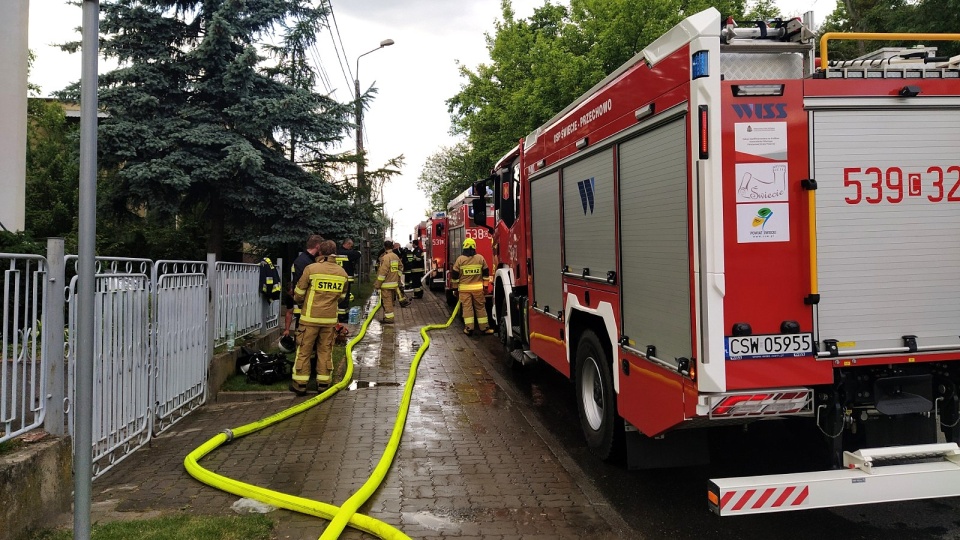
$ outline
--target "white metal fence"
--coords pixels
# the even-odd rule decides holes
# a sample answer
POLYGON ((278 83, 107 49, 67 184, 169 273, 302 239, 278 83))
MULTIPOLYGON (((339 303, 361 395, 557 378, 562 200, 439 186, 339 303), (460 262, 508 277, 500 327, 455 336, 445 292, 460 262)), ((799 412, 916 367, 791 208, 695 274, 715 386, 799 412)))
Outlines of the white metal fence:
POLYGON ((154 392, 156 407, 153 432, 161 432, 204 402, 207 387, 206 368, 210 354, 207 332, 208 324, 208 283, 205 263, 185 261, 158 261, 154 267, 153 283, 156 294, 155 362, 156 366, 154 392))
POLYGON ((14 437, 41 426, 44 420, 43 393, 45 382, 41 361, 39 334, 41 329, 40 321, 45 290, 46 261, 44 257, 0 253, 0 266, 3 270, 0 286, 3 294, 2 323, 0 330, 0 442, 14 437))
MULTIPOLYGON (((261 311, 263 303, 260 298, 258 289, 259 283, 259 265, 216 262, 216 315, 214 345, 218 346, 226 344, 231 336, 235 339, 260 331, 265 320, 265 329, 276 328, 279 324, 280 302, 272 302, 266 315, 261 311)), ((282 269, 278 263, 277 269, 282 277, 282 269)))
MULTIPOLYGON (((94 478, 150 440, 151 412, 150 372, 151 366, 150 319, 150 277, 151 261, 143 259, 98 258, 95 283, 93 383, 93 414, 92 429, 94 478)), ((66 297, 68 310, 68 378, 67 393, 69 432, 74 435, 73 409, 76 367, 78 276, 72 276, 66 297)), ((72 255, 67 261, 77 262, 72 255)))
MULTIPOLYGON (((216 342, 225 342, 228 320, 237 326, 236 338, 279 325, 279 301, 264 302, 258 291, 259 266, 255 264, 217 263, 210 261, 152 261, 145 259, 97 258, 95 286, 93 433, 93 470, 95 478, 203 403, 207 393, 206 375, 216 342)), ((42 425, 53 434, 73 433, 74 376, 77 358, 77 297, 76 256, 63 257, 61 240, 59 252, 51 251, 47 257, 1 253, 3 304, 3 318, 0 373, 0 443, 42 425), (65 274, 74 274, 65 287, 65 274), (46 329, 40 341, 39 327, 46 329)))

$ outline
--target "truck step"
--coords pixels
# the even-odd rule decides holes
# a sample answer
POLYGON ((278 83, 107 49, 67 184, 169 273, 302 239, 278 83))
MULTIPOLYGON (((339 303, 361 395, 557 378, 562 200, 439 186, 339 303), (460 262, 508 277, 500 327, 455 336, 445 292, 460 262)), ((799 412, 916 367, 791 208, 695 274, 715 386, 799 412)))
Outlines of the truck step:
POLYGON ((946 443, 869 449, 844 453, 844 464, 848 469, 789 474, 717 479, 710 479, 708 491, 708 505, 711 511, 721 516, 755 514, 884 502, 960 496, 960 447, 954 443, 946 443), (905 460, 923 460, 904 464, 905 460))
POLYGON ((534 362, 538 359, 536 355, 530 351, 526 351, 517 349, 510 352, 512 359, 517 363, 521 365, 526 365, 534 362))

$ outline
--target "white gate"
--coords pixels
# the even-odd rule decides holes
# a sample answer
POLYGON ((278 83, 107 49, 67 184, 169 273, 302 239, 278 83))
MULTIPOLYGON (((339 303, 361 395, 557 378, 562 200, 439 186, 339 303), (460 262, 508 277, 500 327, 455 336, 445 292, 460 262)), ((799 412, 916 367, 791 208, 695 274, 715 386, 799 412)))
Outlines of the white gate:
POLYGON ((154 265, 153 278, 156 301, 155 306, 155 392, 153 402, 157 403, 154 418, 153 433, 160 433, 204 403, 206 392, 206 372, 209 355, 207 332, 207 290, 206 263, 191 261, 159 261, 154 265))
POLYGON ((41 361, 39 340, 41 309, 46 291, 46 262, 44 257, 32 255, 0 254, 0 263, 2 270, 0 277, 0 289, 2 293, 2 326, 0 330, 0 443, 43 425, 45 411, 43 399, 45 379, 41 361))
MULTIPOLYGON (((258 264, 217 263, 214 275, 218 286, 212 290, 208 276, 210 263, 202 261, 167 261, 98 257, 95 277, 94 370, 92 438, 93 475, 94 479, 205 402, 208 364, 212 355, 210 337, 210 294, 217 298, 218 340, 224 337, 225 321, 235 321, 237 338, 258 329, 275 327, 279 320, 279 302, 264 303, 257 290, 258 264)), ((77 353, 77 277, 73 275, 66 292, 68 319, 64 345, 68 369, 67 397, 64 401, 69 434, 74 435, 73 410, 77 353)), ((28 427, 18 428, 19 433, 41 425, 43 417, 43 402, 35 392, 24 399, 37 403, 36 420, 28 427)), ((65 257, 67 268, 75 275, 77 256, 65 257)), ((42 374, 38 363, 35 387, 43 388, 42 374)), ((26 351, 23 339, 13 349, 26 351)), ((42 277, 35 278, 36 287, 44 287, 42 277)), ((23 312, 33 315, 37 308, 23 312)))
MULTIPOLYGON (((94 325, 92 459, 95 478, 148 442, 151 436, 150 381, 151 358, 150 327, 150 260, 141 259, 97 258, 94 325)), ((67 299, 69 307, 68 339, 69 381, 75 381, 76 374, 77 294, 78 277, 71 278, 67 299)), ((69 404, 74 402, 75 383, 69 385, 69 404)), ((71 417, 69 433, 74 434, 74 422, 71 417)))

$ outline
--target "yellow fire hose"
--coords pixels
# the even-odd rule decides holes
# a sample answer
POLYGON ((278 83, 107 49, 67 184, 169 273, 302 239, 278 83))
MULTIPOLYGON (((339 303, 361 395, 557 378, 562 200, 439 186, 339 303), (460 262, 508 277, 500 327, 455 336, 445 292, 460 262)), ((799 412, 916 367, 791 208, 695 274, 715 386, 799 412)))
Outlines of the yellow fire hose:
POLYGON ((406 534, 390 525, 365 515, 354 513, 370 497, 383 480, 399 445, 420 358, 429 346, 428 330, 449 327, 460 309, 459 302, 445 324, 424 326, 420 331, 424 341, 414 358, 393 432, 380 462, 367 482, 339 508, 333 505, 283 493, 235 480, 204 469, 197 461, 225 443, 260 430, 305 411, 321 403, 347 386, 352 379, 353 369, 352 349, 364 336, 373 317, 381 306, 379 300, 365 320, 356 336, 348 342, 346 349, 347 366, 343 379, 315 397, 255 422, 233 429, 228 429, 214 437, 188 454, 184 460, 184 465, 188 473, 199 481, 223 491, 250 498, 281 508, 333 520, 321 538, 338 538, 346 524, 385 540, 410 540, 406 534))
POLYGON ((330 524, 321 535, 320 540, 332 540, 338 538, 348 522, 352 523, 354 514, 359 507, 369 499, 382 482, 388 471, 396 454, 404 428, 410 401, 415 382, 418 365, 430 342, 427 331, 450 327, 458 312, 460 307, 459 301, 446 323, 425 326, 420 328, 420 334, 423 338, 423 342, 415 355, 410 368, 403 395, 392 433, 381 458, 368 480, 350 497, 344 502, 330 524))

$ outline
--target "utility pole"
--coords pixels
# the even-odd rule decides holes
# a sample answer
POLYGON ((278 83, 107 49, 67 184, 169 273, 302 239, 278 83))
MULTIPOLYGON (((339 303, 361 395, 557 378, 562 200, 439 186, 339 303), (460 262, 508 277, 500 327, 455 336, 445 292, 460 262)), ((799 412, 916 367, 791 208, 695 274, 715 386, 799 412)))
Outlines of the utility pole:
MULTIPOLYGON (((380 42, 379 46, 357 57, 354 83, 356 107, 355 111, 356 123, 357 179, 358 204, 368 209, 370 205, 371 191, 364 175, 365 155, 363 147, 362 121, 363 105, 360 98, 359 65, 360 58, 387 46, 394 45, 394 40, 386 39, 380 42)), ((368 280, 371 264, 371 251, 369 227, 364 227, 362 234, 362 258, 360 276, 360 280, 368 280)))
MULTIPOLYGON (((357 186, 358 202, 365 207, 369 201, 369 191, 366 187, 364 172, 365 157, 363 148, 362 119, 363 106, 360 98, 359 75, 359 56, 357 62, 357 77, 355 81, 356 125, 357 180, 357 186)), ((362 257, 359 274, 360 281, 369 281, 370 263, 370 248, 369 227, 364 226, 362 231, 361 250, 362 257)))

